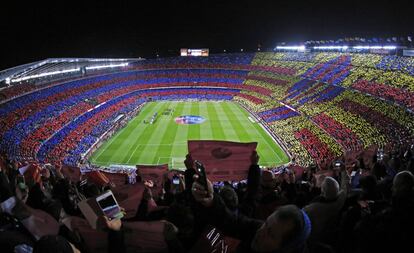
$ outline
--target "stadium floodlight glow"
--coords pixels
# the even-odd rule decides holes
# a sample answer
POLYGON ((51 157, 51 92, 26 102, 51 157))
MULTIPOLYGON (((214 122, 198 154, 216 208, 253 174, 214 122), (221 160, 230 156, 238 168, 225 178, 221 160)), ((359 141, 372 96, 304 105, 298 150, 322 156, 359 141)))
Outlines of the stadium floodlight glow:
POLYGON ((106 62, 121 61, 125 61, 129 59, 125 59, 119 58, 117 59, 88 59, 88 61, 93 62, 106 62))
POLYGON ((72 68, 74 69, 69 69, 57 71, 41 73, 39 74, 22 77, 21 78, 11 79, 11 82, 18 82, 27 80, 32 79, 43 77, 60 74, 75 72, 80 71, 80 68, 72 68))
POLYGON ((370 49, 370 46, 354 46, 353 49, 370 49))
POLYGON ((324 50, 347 50, 349 47, 346 45, 342 46, 314 46, 313 49, 324 50))
POLYGON ((371 49, 377 49, 382 50, 380 49, 387 50, 393 50, 397 49, 397 46, 393 45, 383 46, 377 45, 373 45, 375 46, 354 46, 353 49, 363 50, 366 49, 366 50, 371 49))
POLYGON ((108 68, 120 67, 124 67, 129 65, 129 63, 123 63, 119 64, 114 64, 102 65, 94 66, 86 67, 87 70, 99 69, 108 68))
POLYGON ((303 45, 299 46, 277 46, 276 49, 279 50, 285 50, 300 51, 305 51, 306 49, 307 48, 303 45))
POLYGON ((5 78, 5 82, 8 86, 9 85, 11 80, 10 81, 10 77, 6 77, 8 78, 5 78))
POLYGON ((398 47, 396 46, 383 46, 383 49, 390 50, 394 50, 398 47))

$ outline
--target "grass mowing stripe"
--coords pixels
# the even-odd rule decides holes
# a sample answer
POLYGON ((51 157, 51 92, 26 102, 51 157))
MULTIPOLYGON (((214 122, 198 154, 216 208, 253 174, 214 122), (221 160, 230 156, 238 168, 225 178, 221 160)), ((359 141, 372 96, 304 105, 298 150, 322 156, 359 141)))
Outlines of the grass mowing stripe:
POLYGON ((167 129, 168 125, 168 119, 163 119, 161 116, 162 112, 167 108, 170 102, 161 102, 162 106, 157 110, 157 118, 153 124, 147 124, 148 132, 141 138, 140 143, 143 147, 143 151, 145 150, 145 152, 140 152, 135 157, 133 162, 138 163, 138 161, 143 164, 151 164, 153 161, 158 148, 161 146, 151 145, 152 144, 157 144, 162 143, 161 138, 167 129))
MULTIPOLYGON (((283 150, 269 135, 258 123, 253 123, 253 126, 256 131, 259 135, 258 138, 262 138, 267 145, 273 150, 274 154, 269 157, 273 157, 276 155, 278 161, 275 162, 275 165, 286 163, 290 160, 283 150)), ((238 105, 235 104, 235 108, 245 115, 246 118, 251 115, 245 110, 238 105)), ((274 161, 273 159, 272 162, 274 161)))
POLYGON ((226 140, 235 141, 237 142, 240 141, 238 136, 235 130, 232 125, 231 121, 232 121, 236 120, 232 118, 228 118, 223 108, 223 104, 227 103, 225 102, 221 102, 219 103, 215 103, 214 106, 218 116, 218 120, 220 120, 222 128, 226 138, 226 140))
POLYGON ((132 134, 139 134, 137 133, 144 130, 140 126, 143 117, 157 107, 157 104, 154 103, 145 105, 142 109, 138 116, 133 119, 121 132, 120 134, 113 137, 112 138, 116 139, 111 144, 105 151, 102 158, 97 161, 110 161, 114 158, 117 158, 114 160, 121 160, 120 157, 124 158, 129 153, 125 151, 131 149, 133 145, 132 139, 128 138, 132 134))
POLYGON ((280 162, 269 158, 275 157, 275 153, 271 145, 267 145, 266 141, 255 129, 252 125, 254 123, 248 122, 247 118, 234 104, 230 105, 226 104, 225 108, 227 109, 226 111, 230 118, 235 119, 233 124, 233 128, 237 130, 239 135, 243 135, 244 137, 243 141, 250 140, 256 140, 258 143, 257 151, 260 157, 261 157, 260 162, 263 165, 267 165, 276 162, 280 162), (243 126, 241 123, 239 122, 243 122, 243 126))
MULTIPOLYGON (((244 142, 248 142, 252 140, 249 133, 248 132, 242 124, 241 121, 243 119, 241 119, 233 112, 231 108, 227 102, 223 103, 222 104, 222 108, 228 119, 230 119, 231 128, 234 129, 235 132, 238 137, 239 141, 244 142)), ((246 125, 247 128, 250 125, 246 125)))
POLYGON ((288 162, 288 157, 274 140, 256 123, 252 123, 247 117, 251 115, 237 104, 232 102, 214 102, 210 101, 194 102, 175 102, 171 101, 165 102, 148 102, 136 117, 104 144, 91 158, 92 162, 99 165, 120 164, 145 164, 153 164, 169 162, 171 167, 178 168, 184 167, 183 161, 187 152, 187 139, 206 139, 251 142, 256 140, 259 144, 258 151, 261 157, 260 164, 269 166, 288 162), (179 125, 175 123, 175 117, 191 114, 205 117, 206 121, 201 124, 187 125, 179 125), (159 113, 159 120, 152 125, 141 123, 145 119, 149 119, 155 112, 159 113), (169 116, 162 116, 163 108, 175 108, 173 117, 169 116), (278 162, 273 151, 277 153, 283 161, 278 162), (176 158, 171 165, 172 157, 176 158))
POLYGON ((178 124, 175 123, 175 117, 177 117, 178 116, 174 114, 176 114, 180 115, 184 107, 183 103, 178 103, 174 102, 169 104, 169 109, 173 109, 174 111, 173 115, 163 116, 169 118, 167 125, 168 129, 163 135, 160 143, 164 145, 160 145, 155 155, 154 159, 153 164, 158 164, 169 163, 170 161, 169 156, 170 158, 172 146, 177 133, 178 128, 178 124))
POLYGON ((143 113, 139 119, 138 123, 129 134, 125 137, 123 145, 120 146, 118 151, 115 155, 121 158, 122 164, 133 164, 136 152, 140 153, 140 148, 136 146, 141 145, 143 137, 144 139, 148 133, 147 128, 143 127, 150 124, 144 124, 143 121, 148 119, 163 106, 160 104, 156 103, 154 107, 151 108, 151 110, 147 110, 143 113))
POLYGON ((209 140, 213 140, 213 130, 211 124, 211 120, 209 117, 208 111, 207 108, 209 102, 204 102, 206 103, 199 103, 199 110, 200 116, 204 117, 205 119, 205 121, 201 124, 200 125, 200 139, 209 140))
MULTIPOLYGON (((177 124, 177 130, 170 154, 171 159, 177 158, 183 162, 186 154, 188 152, 187 149, 187 138, 189 129, 189 125, 183 124, 177 124), (179 159, 182 158, 184 159, 179 159)), ((181 103, 184 105, 181 111, 181 114, 175 116, 181 116, 189 114, 191 110, 191 102, 185 102, 181 103)), ((174 124, 176 124, 175 121, 174 124)))
MULTIPOLYGON (((200 124, 190 124, 189 126, 189 130, 187 136, 187 140, 196 140, 200 139, 200 124)), ((190 111, 191 115, 194 115, 199 116, 199 110, 200 112, 199 105, 201 103, 191 103, 191 107, 190 111)))
POLYGON ((144 109, 140 114, 137 120, 134 125, 129 126, 129 130, 122 138, 122 143, 116 145, 118 150, 113 154, 119 160, 126 163, 127 161, 131 159, 131 154, 135 152, 138 148, 139 141, 138 141, 141 135, 145 129, 143 126, 143 120, 149 117, 161 106, 155 103, 150 103, 144 109))
POLYGON ((225 140, 225 136, 226 137, 220 122, 219 118, 215 109, 214 103, 207 103, 207 107, 210 123, 211 121, 211 125, 213 134, 213 139, 216 140, 225 140))
MULTIPOLYGON (((258 123, 253 123, 252 126, 256 133, 255 139, 261 139, 260 149, 264 158, 265 165, 277 165, 282 163, 283 162, 283 158, 280 154, 281 149, 279 146, 269 135, 258 123)), ((244 113, 246 120, 250 114, 238 105, 235 105, 235 109, 239 110, 243 115, 244 113)))
POLYGON ((155 123, 160 125, 158 129, 161 129, 157 132, 155 132, 148 144, 152 145, 159 143, 163 145, 154 146, 153 158, 152 159, 152 164, 158 164, 160 161, 161 157, 165 157, 171 147, 169 146, 170 142, 166 139, 170 138, 167 136, 175 135, 175 130, 174 132, 171 128, 172 116, 170 115, 163 115, 163 112, 168 109, 172 109, 170 107, 176 103, 171 102, 164 104, 166 105, 163 109, 163 111, 160 111, 159 114, 160 120, 155 123))

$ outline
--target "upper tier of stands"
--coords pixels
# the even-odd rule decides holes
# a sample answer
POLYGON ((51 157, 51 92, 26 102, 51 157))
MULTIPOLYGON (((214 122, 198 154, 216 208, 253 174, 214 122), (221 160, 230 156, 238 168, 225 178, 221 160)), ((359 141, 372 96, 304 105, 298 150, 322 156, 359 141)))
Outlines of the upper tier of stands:
MULTIPOLYGON (((0 90, 0 151, 15 159, 39 160, 43 162, 61 161, 73 165, 77 164, 88 149, 111 127, 111 123, 121 115, 126 115, 145 102, 145 98, 162 99, 230 99, 241 103, 258 116, 277 136, 298 164, 303 165, 316 164, 323 168, 339 156, 350 153, 357 153, 373 145, 390 146, 412 141, 414 133, 414 118, 412 114, 414 107, 414 62, 411 58, 370 54, 338 53, 248 53, 215 55, 208 57, 173 57, 129 62, 126 67, 85 72, 85 76, 65 77, 63 82, 51 77, 40 83, 31 83, 31 78, 0 90)), ((26 74, 31 76, 61 68, 61 63, 55 63, 44 70, 40 68, 26 74)))

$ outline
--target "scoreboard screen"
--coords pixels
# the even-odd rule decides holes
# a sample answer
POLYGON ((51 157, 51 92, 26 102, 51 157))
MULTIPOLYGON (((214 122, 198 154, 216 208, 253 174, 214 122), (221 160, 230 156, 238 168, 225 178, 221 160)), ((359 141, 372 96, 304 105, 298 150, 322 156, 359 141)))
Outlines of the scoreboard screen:
POLYGON ((180 50, 181 56, 209 56, 209 49, 191 49, 183 48, 180 50))

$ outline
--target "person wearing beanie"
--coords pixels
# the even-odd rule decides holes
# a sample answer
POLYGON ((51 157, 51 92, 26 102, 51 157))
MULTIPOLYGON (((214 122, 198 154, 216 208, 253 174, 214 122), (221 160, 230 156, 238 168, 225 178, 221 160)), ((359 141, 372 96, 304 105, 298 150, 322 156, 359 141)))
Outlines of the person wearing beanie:
POLYGON ((312 231, 308 241, 313 242, 322 242, 322 240, 328 238, 330 232, 334 229, 335 225, 334 221, 336 220, 341 210, 344 205, 346 198, 346 191, 340 189, 339 183, 335 179, 331 177, 325 177, 321 185, 321 195, 318 197, 311 203, 302 209, 308 214, 312 224, 312 231))

